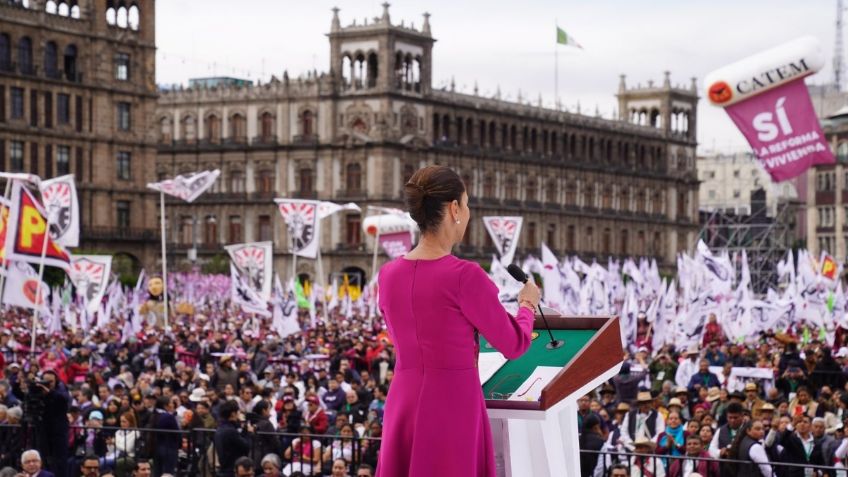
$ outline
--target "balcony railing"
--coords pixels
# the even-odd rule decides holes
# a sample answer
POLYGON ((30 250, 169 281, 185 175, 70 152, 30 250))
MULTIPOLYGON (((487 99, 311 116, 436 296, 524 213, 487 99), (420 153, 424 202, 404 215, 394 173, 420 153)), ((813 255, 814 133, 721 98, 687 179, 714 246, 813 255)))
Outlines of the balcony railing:
POLYGON ((136 228, 100 226, 93 226, 89 227, 83 227, 80 235, 88 239, 101 240, 141 241, 158 240, 159 236, 159 229, 136 228))

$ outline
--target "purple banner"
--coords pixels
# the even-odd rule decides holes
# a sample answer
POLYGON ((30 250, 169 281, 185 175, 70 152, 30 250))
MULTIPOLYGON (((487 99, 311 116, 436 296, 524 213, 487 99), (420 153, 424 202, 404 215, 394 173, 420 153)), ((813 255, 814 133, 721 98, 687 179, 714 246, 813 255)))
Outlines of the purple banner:
POLYGON ((823 134, 803 78, 800 78, 728 106, 724 109, 742 132, 753 149, 760 162, 774 181, 778 182, 793 178, 801 174, 812 165, 834 163, 835 159, 823 134))
POLYGON ((411 250, 412 246, 412 239, 410 231, 403 231, 389 234, 381 234, 379 237, 379 242, 383 249, 390 258, 394 259, 403 256, 411 250))

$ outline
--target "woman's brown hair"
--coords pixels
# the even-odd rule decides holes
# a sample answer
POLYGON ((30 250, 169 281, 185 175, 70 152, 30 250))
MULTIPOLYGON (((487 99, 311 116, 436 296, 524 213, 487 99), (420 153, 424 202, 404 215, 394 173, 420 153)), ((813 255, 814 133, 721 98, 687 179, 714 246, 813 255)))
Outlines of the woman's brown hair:
POLYGON ((444 202, 461 201, 462 195, 465 191, 465 186, 458 174, 446 166, 434 165, 417 170, 405 185, 405 195, 407 208, 412 218, 418 225, 419 229, 422 234, 431 232, 437 228, 444 216, 444 202))

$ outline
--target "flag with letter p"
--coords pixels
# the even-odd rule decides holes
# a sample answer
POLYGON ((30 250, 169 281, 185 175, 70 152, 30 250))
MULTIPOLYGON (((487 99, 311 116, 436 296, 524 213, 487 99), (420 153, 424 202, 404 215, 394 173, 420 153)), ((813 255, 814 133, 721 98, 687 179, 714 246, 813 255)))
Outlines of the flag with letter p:
POLYGON ((6 259, 12 261, 21 261, 38 265, 41 261, 42 248, 47 240, 44 264, 60 268, 67 271, 70 263, 70 254, 50 237, 47 227, 46 213, 37 199, 19 181, 15 181, 12 186, 10 210, 7 227, 5 246, 6 259))
POLYGON ((760 163, 776 183, 801 175, 812 165, 834 163, 835 159, 819 124, 804 78, 820 70, 824 64, 824 56, 818 40, 809 35, 748 57, 710 73, 705 80, 706 94, 712 104, 723 108, 742 132, 760 163))

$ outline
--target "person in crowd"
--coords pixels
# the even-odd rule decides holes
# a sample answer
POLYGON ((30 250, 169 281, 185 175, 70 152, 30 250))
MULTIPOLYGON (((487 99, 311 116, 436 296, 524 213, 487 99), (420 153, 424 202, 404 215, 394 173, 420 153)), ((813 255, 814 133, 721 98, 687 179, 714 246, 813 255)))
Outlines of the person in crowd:
POLYGON ((262 459, 260 463, 260 468, 262 471, 262 477, 281 477, 281 473, 282 465, 280 457, 276 454, 266 454, 262 459))
POLYGON ((728 405, 726 411, 726 424, 719 427, 710 445, 709 450, 710 455, 714 458, 724 458, 728 456, 731 445, 743 423, 743 418, 744 408, 739 402, 733 402, 728 405))
POLYGON ((625 361, 622 365, 618 375, 612 379, 617 395, 621 401, 628 402, 636 399, 640 384, 644 381, 647 374, 647 370, 637 371, 635 372, 631 370, 631 362, 625 361))
POLYGON ((179 435, 175 432, 180 429, 174 414, 175 410, 173 404, 167 396, 159 396, 156 400, 156 407, 151 418, 152 427, 154 431, 147 433, 154 441, 147 447, 153 450, 154 454, 153 463, 153 473, 158 476, 164 473, 172 474, 176 472, 178 452, 180 445, 179 435))
POLYGON ((290 446, 285 449, 283 456, 284 460, 289 463, 283 469, 283 475, 287 476, 291 476, 294 472, 299 471, 307 475, 312 473, 313 469, 317 469, 321 467, 322 451, 322 445, 320 440, 313 438, 313 430, 307 426, 303 426, 300 431, 299 436, 293 440, 290 446))
POLYGON ((313 429, 317 435, 326 433, 329 427, 329 420, 327 415, 321 407, 319 398, 315 395, 311 395, 306 398, 307 406, 307 411, 304 415, 304 422, 313 429))
POLYGON ((254 465, 252 460, 248 457, 240 457, 235 461, 233 471, 235 477, 254 477, 254 465))
POLYGON ((760 398, 758 391, 758 385, 754 382, 747 382, 744 387, 745 396, 746 398, 743 405, 747 411, 749 411, 753 418, 758 418, 765 401, 760 398))
POLYGON ((630 465, 630 477, 665 477, 665 467, 662 460, 654 455, 655 443, 651 440, 645 437, 639 437, 633 442, 634 450, 634 454, 631 458, 630 465))
POLYGON ((740 426, 727 454, 728 458, 745 462, 741 464, 734 463, 726 465, 726 471, 721 475, 731 475, 742 477, 760 476, 765 477, 774 477, 774 473, 767 453, 763 443, 764 433, 764 427, 761 421, 746 422, 740 426))
POLYGON ((360 464, 357 469, 356 477, 374 477, 374 469, 372 465, 366 464, 360 464))
POLYGON ((654 401, 649 391, 640 391, 637 397, 637 405, 635 409, 631 409, 626 415, 622 424, 622 440, 625 446, 632 448, 633 443, 640 438, 652 440, 659 434, 665 431, 665 423, 662 417, 652 405, 654 401))
POLYGON ((665 430, 658 434, 655 440, 657 445, 656 450, 658 454, 677 456, 682 455, 686 447, 686 442, 684 426, 679 410, 673 410, 669 412, 665 430))
MULTIPOLYGON (((250 450, 250 442, 242 433, 239 418, 239 406, 235 401, 227 401, 220 406, 220 421, 214 437, 214 444, 219 464, 219 470, 216 477, 234 477, 236 460, 240 457, 247 456, 250 450)), ((246 422, 245 429, 248 433, 252 433, 254 429, 252 423, 246 422)))
POLYGON ((40 454, 37 450, 31 449, 23 452, 21 456, 21 464, 22 474, 27 477, 54 477, 53 473, 43 469, 42 467, 43 463, 40 454))
POLYGON ((701 388, 709 389, 711 387, 719 386, 720 384, 718 377, 714 373, 710 372, 709 367, 710 365, 708 359, 701 359, 699 362, 699 367, 698 372, 692 375, 688 384, 687 388, 690 393, 697 394, 701 388))
POLYGON ((604 445, 605 441, 601 428, 601 420, 595 415, 589 415, 583 421, 583 429, 579 439, 579 443, 581 451, 580 458, 581 477, 589 477, 593 476, 598 465, 600 454, 596 453, 601 451, 604 445))
POLYGON ((708 452, 704 449, 704 444, 700 436, 696 434, 686 436, 685 458, 672 460, 669 467, 668 477, 686 477, 691 475, 696 472, 703 477, 721 477, 720 472, 720 468, 718 462, 712 459, 708 452))
POLYGON ((698 359, 699 353, 699 349, 695 346, 690 346, 685 353, 685 359, 678 366, 675 376, 675 382, 677 386, 687 388, 693 375, 697 373, 699 369, 698 359))
MULTIPOLYGON (((821 443, 817 443, 811 431, 811 418, 806 414, 802 413, 795 415, 792 419, 792 426, 788 426, 784 429, 779 429, 779 443, 783 449, 780 454, 782 462, 805 465, 825 465, 821 443)), ((794 467, 783 469, 782 473, 787 477, 804 477, 805 473, 803 467, 794 467)))

